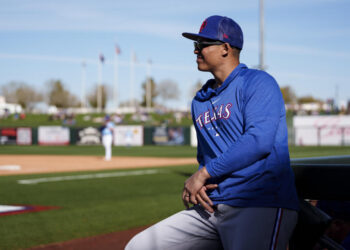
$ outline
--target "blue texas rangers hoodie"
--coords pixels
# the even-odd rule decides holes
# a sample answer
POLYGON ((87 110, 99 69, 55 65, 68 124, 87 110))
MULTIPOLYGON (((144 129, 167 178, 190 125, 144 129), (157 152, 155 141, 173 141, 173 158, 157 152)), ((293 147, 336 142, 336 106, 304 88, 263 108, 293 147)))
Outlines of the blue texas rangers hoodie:
POLYGON ((298 201, 294 181, 294 176, 291 168, 288 147, 288 137, 286 121, 286 116, 283 99, 278 85, 272 76, 262 71, 249 69, 243 64, 239 64, 227 78, 219 88, 213 89, 214 79, 209 80, 197 93, 192 102, 192 115, 197 134, 198 144, 197 158, 201 169, 204 165, 211 176, 207 183, 218 183, 218 188, 209 191, 209 196, 215 205, 221 203, 233 206, 244 207, 279 207, 298 210, 298 201))

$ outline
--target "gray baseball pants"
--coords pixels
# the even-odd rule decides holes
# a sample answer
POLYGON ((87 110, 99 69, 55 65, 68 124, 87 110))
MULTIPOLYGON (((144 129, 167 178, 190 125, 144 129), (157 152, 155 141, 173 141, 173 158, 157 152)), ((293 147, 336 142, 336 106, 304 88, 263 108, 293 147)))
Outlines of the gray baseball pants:
POLYGON ((222 249, 239 250, 254 250, 281 249, 286 250, 290 238, 297 221, 297 212, 292 210, 277 208, 263 208, 259 207, 239 208, 221 204, 216 206, 214 214, 206 211, 199 205, 193 207, 187 210, 182 211, 154 225, 133 237, 126 247, 125 250, 173 250, 178 249, 185 250, 189 249, 208 250, 222 249))

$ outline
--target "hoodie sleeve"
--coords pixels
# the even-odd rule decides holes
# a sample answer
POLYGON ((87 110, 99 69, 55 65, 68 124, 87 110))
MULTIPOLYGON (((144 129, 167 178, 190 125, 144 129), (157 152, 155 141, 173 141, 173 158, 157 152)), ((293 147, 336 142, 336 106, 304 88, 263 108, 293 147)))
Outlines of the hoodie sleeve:
POLYGON ((282 96, 278 85, 272 77, 266 73, 257 74, 245 83, 245 89, 243 111, 244 133, 223 153, 209 162, 206 166, 208 173, 213 177, 217 177, 231 173, 250 165, 259 160, 267 156, 271 151, 273 147, 280 119, 284 105, 282 96))

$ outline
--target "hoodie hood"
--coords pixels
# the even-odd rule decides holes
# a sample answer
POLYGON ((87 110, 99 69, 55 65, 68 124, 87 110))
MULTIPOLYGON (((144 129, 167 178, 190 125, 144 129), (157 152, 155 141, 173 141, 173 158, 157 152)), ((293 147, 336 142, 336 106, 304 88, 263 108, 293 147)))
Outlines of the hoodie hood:
POLYGON ((215 83, 215 79, 209 79, 203 86, 196 94, 195 99, 199 101, 204 101, 209 100, 212 96, 216 96, 220 94, 234 79, 243 68, 247 68, 248 67, 244 64, 239 64, 230 74, 225 80, 221 86, 215 89, 211 88, 215 83))

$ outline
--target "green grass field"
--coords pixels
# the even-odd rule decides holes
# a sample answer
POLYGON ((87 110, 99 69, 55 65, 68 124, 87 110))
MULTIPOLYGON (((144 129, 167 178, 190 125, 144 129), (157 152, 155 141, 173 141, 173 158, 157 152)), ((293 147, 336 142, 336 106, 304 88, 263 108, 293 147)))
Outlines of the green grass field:
MULTIPOLYGON (((104 155, 104 150, 103 146, 73 146, 75 145, 67 146, 20 146, 13 145, 9 146, 0 146, 0 154, 20 154, 43 155, 97 155, 101 156, 104 155)), ((113 147, 112 152, 114 156, 142 156, 165 157, 196 157, 196 148, 189 146, 144 146, 142 147, 113 147)))
MULTIPOLYGON (((101 156, 104 155, 104 150, 102 146, 73 146, 75 145, 67 146, 38 146, 36 145, 30 146, 0 145, 0 154, 9 154, 13 155, 20 154, 43 155, 97 155, 101 156)), ((169 157, 196 157, 196 148, 189 146, 145 146, 141 147, 113 147, 113 156, 132 156, 169 157)), ((342 155, 350 155, 350 147, 336 146, 290 146, 289 149, 291 158, 297 158, 321 156, 342 155)))
MULTIPOLYGON (((31 185, 22 185, 17 183, 18 180, 58 176, 64 176, 81 175, 82 173, 16 176, 0 177, 0 196, 2 205, 13 205, 17 204, 32 205, 59 206, 60 209, 47 211, 6 216, 0 217, 0 249, 17 249, 44 244, 117 231, 153 223, 181 209, 182 205, 180 195, 184 180, 194 169, 190 166, 185 167, 161 168, 166 172, 150 175, 114 177, 109 178, 42 183, 31 185)), ((98 173, 109 173, 117 171, 101 171, 98 173)))
MULTIPOLYGON (((17 119, 13 114, 5 118, 0 119, 0 127, 34 127, 43 126, 62 125, 72 127, 89 127, 87 126, 99 127, 105 115, 101 113, 77 114, 74 117, 74 123, 64 123, 64 118, 58 119, 52 119, 50 115, 46 114, 26 114, 26 119, 17 119)), ((141 124, 147 126, 157 126, 161 124, 166 121, 170 126, 188 126, 192 125, 192 121, 191 116, 183 116, 182 120, 177 122, 175 118, 173 113, 157 114, 159 113, 150 113, 149 118, 146 122, 142 122, 139 120, 134 120, 132 117, 133 114, 129 113, 124 115, 123 120, 123 125, 132 124, 141 124)))
MULTIPOLYGON (((162 172, 149 175, 129 176, 88 179, 41 183, 30 185, 18 184, 18 180, 50 177, 78 175, 96 173, 105 173, 128 172, 136 170, 121 170, 92 172, 7 176, 0 176, 0 205, 14 205, 18 204, 27 205, 57 206, 61 209, 33 213, 29 213, 0 217, 0 249, 21 249, 54 242, 66 241, 71 239, 103 234, 154 223, 183 208, 180 196, 184 181, 189 175, 195 171, 196 166, 180 166, 172 167, 156 168, 162 172)), ((0 154, 25 154, 96 155, 104 155, 102 146, 98 147, 72 146, 63 147, 23 146, 0 146, 0 154)), ((144 147, 113 147, 113 155, 134 156, 194 157, 196 153, 196 149, 189 147, 170 147, 146 146, 144 147)), ((290 147, 291 158, 296 158, 312 156, 350 155, 350 147, 290 147)))

